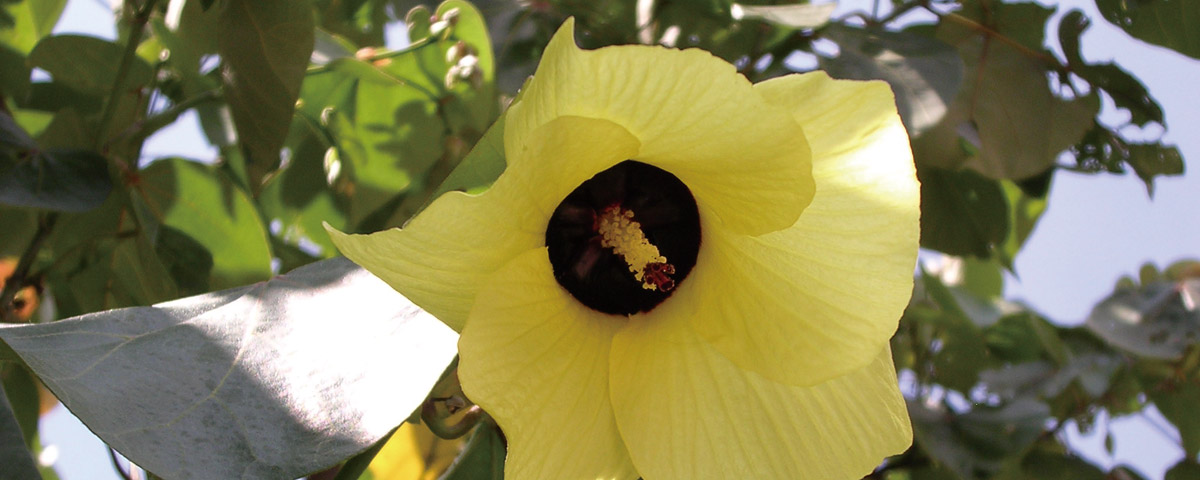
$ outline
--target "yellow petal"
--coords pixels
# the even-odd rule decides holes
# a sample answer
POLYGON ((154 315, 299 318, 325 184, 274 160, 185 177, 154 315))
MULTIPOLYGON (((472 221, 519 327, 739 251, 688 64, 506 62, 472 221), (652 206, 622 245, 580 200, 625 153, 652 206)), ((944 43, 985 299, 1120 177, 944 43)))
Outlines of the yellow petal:
POLYGON ((477 196, 452 191, 440 197, 402 229, 392 229, 367 235, 346 235, 329 228, 331 237, 341 253, 368 270, 457 331, 461 331, 475 297, 485 277, 520 253, 545 244, 545 228, 553 211, 565 196, 594 174, 635 155, 639 144, 626 130, 609 121, 574 117, 559 117, 531 132, 526 147, 545 161, 536 168, 510 168, 499 177, 491 189, 477 196))
POLYGON ((555 282, 545 248, 527 251, 489 277, 461 336, 459 376, 465 393, 497 421, 509 442, 504 476, 509 479, 632 479, 637 477, 616 428, 608 393, 609 351, 613 334, 626 322, 625 318, 597 313, 579 303, 555 282))
POLYGON ((510 169, 526 167, 539 168, 542 158, 524 151, 524 141, 533 130, 559 116, 570 115, 609 120, 629 130, 643 145, 636 159, 676 174, 692 191, 702 212, 727 229, 756 235, 792 225, 813 194, 809 156, 805 137, 788 111, 766 102, 733 66, 701 50, 679 50, 642 46, 618 46, 583 52, 573 42, 573 20, 568 19, 552 39, 521 101, 509 110, 506 117, 505 146, 510 169))
POLYGON ((888 341, 911 294, 919 231, 919 193, 907 137, 896 112, 889 88, 881 82, 833 81, 822 73, 784 77, 758 86, 775 103, 789 106, 810 137, 814 153, 813 174, 818 188, 813 200, 793 227, 757 237, 733 235, 706 227, 703 248, 692 276, 693 298, 679 300, 698 303, 691 326, 737 365, 790 385, 811 385, 865 366, 888 341))
POLYGON ((681 324, 682 316, 673 321, 641 323, 634 321, 614 338, 610 384, 618 425, 638 470, 645 479, 842 479, 863 478, 887 456, 902 452, 911 444, 912 434, 903 398, 899 392, 889 349, 884 347, 865 368, 811 387, 786 386, 741 369, 681 324))
POLYGON ((448 440, 437 438, 426 426, 405 422, 389 439, 371 462, 368 469, 373 478, 392 480, 434 480, 449 467, 457 455, 463 443, 462 439, 448 440))

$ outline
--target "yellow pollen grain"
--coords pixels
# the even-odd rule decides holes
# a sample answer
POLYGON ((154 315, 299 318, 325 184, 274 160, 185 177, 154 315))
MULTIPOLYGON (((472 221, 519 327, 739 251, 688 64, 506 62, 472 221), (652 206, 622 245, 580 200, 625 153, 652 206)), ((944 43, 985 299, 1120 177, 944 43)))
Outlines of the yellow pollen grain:
POLYGON ((656 263, 665 264, 668 260, 661 255, 657 247, 649 242, 642 231, 640 223, 633 220, 634 215, 633 211, 621 209, 618 205, 612 205, 605 209, 597 221, 597 230, 601 237, 601 245, 608 248, 612 248, 614 253, 621 256, 628 265, 636 280, 643 282, 643 288, 651 290, 659 289, 657 284, 644 276, 648 264, 656 263))

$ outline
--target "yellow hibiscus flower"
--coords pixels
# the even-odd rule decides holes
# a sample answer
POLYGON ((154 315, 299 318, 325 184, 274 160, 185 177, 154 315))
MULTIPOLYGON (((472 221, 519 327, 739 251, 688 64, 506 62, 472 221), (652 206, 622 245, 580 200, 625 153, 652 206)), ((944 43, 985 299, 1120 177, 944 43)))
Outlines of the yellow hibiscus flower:
POLYGON ((459 374, 464 392, 496 419, 508 438, 507 479, 857 478, 911 444, 911 429, 887 344, 911 292, 918 237, 918 191, 908 141, 887 85, 880 82, 835 81, 822 73, 787 76, 752 85, 729 64, 703 51, 627 45, 583 52, 574 43, 571 19, 554 36, 521 100, 505 113, 505 171, 484 194, 445 193, 404 227, 364 236, 331 232, 340 251, 461 333, 459 374))

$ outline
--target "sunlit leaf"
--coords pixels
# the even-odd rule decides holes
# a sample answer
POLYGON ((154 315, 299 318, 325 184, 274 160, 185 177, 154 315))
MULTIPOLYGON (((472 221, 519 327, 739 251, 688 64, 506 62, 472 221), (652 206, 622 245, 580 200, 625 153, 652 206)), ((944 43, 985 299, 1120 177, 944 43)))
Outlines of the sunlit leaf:
POLYGON ((811 29, 819 27, 827 23, 836 9, 837 2, 828 3, 803 3, 787 5, 769 5, 765 6, 745 5, 735 3, 730 6, 731 17, 735 20, 741 20, 748 19, 759 20, 786 27, 802 29, 811 29))
POLYGON ((0 43, 4 43, 23 53, 27 53, 32 50, 39 39, 51 33, 61 14, 68 0, 24 0, 22 1, 0 3, 0 43), (11 24, 6 24, 2 21, 6 15, 11 24))
POLYGON ((305 84, 302 111, 310 120, 310 126, 325 129, 335 145, 340 177, 330 182, 335 191, 345 194, 347 226, 354 231, 369 231, 400 225, 418 210, 498 115, 491 48, 482 15, 469 3, 453 0, 438 6, 437 16, 457 8, 457 22, 437 38, 424 38, 406 51, 379 53, 382 58, 366 61, 350 57, 339 58, 311 74, 305 84), (465 79, 457 64, 469 55, 477 62, 465 79), (318 82, 326 87, 310 89, 307 82, 318 82))
POLYGON ((1120 27, 1133 36, 1144 41, 1169 48, 1196 59, 1200 59, 1200 35, 1196 34, 1195 25, 1200 24, 1200 0, 1152 0, 1136 1, 1114 0, 1096 0, 1096 5, 1106 20, 1120 27))
POLYGON ((834 24, 822 31, 820 35, 838 43, 840 55, 829 59, 821 57, 822 68, 837 78, 865 80, 876 79, 887 81, 894 91, 900 115, 910 135, 917 136, 940 121, 945 115, 958 92, 964 76, 962 59, 954 48, 936 39, 905 31, 895 32, 879 29, 864 29, 834 24))
POLYGON ((368 273, 342 258, 309 265, 269 282, 187 298, 155 306, 102 312, 48 324, 0 327, 0 335, 90 429, 132 461, 166 478, 295 478, 333 464, 374 443, 414 412, 454 355, 456 338, 453 332, 368 273))

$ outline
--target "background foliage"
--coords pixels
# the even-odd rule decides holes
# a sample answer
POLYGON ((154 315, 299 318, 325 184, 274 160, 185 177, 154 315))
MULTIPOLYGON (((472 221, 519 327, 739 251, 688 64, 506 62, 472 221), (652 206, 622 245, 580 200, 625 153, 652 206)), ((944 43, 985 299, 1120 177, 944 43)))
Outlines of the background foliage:
MULTIPOLYGON (((703 48, 735 64, 752 82, 805 69, 811 62, 839 78, 887 80, 910 134, 922 187, 922 245, 936 261, 921 270, 912 302, 892 343, 916 431, 914 447, 882 464, 872 477, 892 479, 1142 478, 1133 468, 1094 466, 1071 453, 1061 431, 1071 421, 1084 428, 1154 406, 1178 429, 1185 457, 1166 478, 1197 478, 1200 423, 1190 410, 1200 403, 1200 313, 1200 269, 1195 262, 1144 268, 1099 304, 1083 327, 1066 327, 1004 296, 1002 271, 1011 267, 1045 208, 1052 177, 1062 171, 1138 175, 1152 195, 1156 177, 1183 173, 1183 161, 1176 147, 1127 133, 1165 122, 1163 109, 1137 78, 1115 63, 1089 63, 1080 56, 1080 36, 1093 22, 1111 22, 1136 38, 1200 60, 1200 43, 1188 27, 1200 24, 1200 2, 1192 0, 1095 1, 1103 19, 1071 11, 1057 24, 1057 39, 1045 35, 1054 8, 1033 3, 992 0, 898 1, 835 19, 831 5, 715 0, 670 1, 480 0, 477 8, 461 0, 423 6, 400 0, 129 0, 116 11, 117 41, 51 33, 66 0, 1 0, 0 5, 0 251, 0 318, 6 323, 39 323, 124 307, 140 306, 247 285, 337 255, 321 224, 359 233, 400 225, 442 190, 484 188, 504 168, 494 134, 484 135, 527 78, 554 30, 569 16, 577 17, 578 41, 585 48, 640 42, 703 48), (217 158, 145 158, 144 140, 189 111, 196 111, 217 158), (408 47, 385 48, 386 25, 405 21, 408 47), (1126 125, 1100 122, 1102 98, 1129 114, 1126 125)), ((505 445, 494 426, 485 420, 462 440, 440 440, 422 425, 407 424, 383 447, 351 460, 340 478, 437 478, 494 478, 505 445)), ((0 410, 0 465, 32 466, 28 452, 38 453, 37 417, 56 401, 37 381, 54 376, 0 343, 0 367, 9 408, 0 410)), ((364 346, 351 343, 279 359, 286 364, 317 353, 334 357, 364 346)), ((453 396, 453 383, 442 380, 433 397, 453 396)), ((15 466, 0 478, 30 478, 15 466)), ((326 293, 325 283, 310 283, 308 293, 326 293)), ((316 462, 333 467, 345 454, 316 462)), ((130 356, 123 360, 153 362, 158 358, 130 356)))

